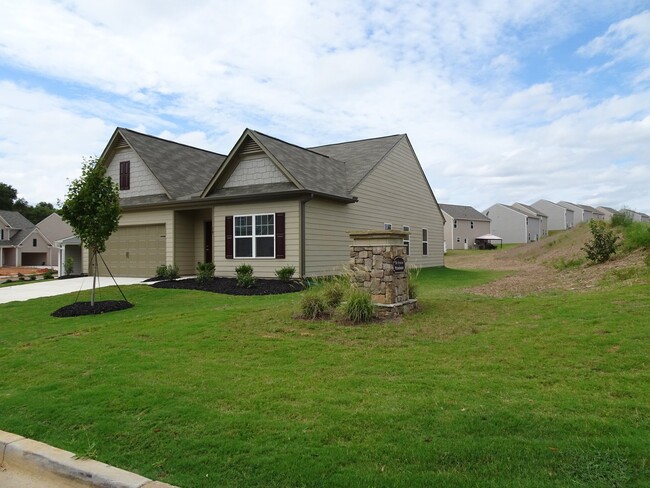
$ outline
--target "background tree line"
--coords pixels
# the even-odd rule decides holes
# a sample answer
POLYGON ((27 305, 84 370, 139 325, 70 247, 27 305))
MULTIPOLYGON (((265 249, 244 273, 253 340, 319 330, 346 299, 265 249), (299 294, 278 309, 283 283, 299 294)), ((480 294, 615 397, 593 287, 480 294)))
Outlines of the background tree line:
POLYGON ((32 207, 24 198, 18 198, 17 194, 17 190, 10 185, 0 182, 0 210, 8 210, 17 211, 34 224, 36 224, 51 214, 59 210, 50 203, 40 202, 32 207))

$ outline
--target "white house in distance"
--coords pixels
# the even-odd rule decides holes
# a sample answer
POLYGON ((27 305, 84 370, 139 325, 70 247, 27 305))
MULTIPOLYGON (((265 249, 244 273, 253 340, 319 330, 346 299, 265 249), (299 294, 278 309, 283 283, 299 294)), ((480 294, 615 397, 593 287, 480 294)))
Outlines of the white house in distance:
POLYGON ((529 205, 517 202, 512 205, 512 207, 523 212, 532 217, 539 219, 539 228, 537 233, 538 237, 533 240, 538 240, 548 236, 548 216, 539 210, 529 205))
POLYGON ((610 207, 599 206, 595 208, 604 216, 603 219, 607 221, 611 221, 612 217, 620 212, 610 207))
POLYGON ((496 203, 482 213, 491 219, 491 233, 498 235, 503 239, 503 243, 525 243, 530 242, 539 238, 539 233, 540 225, 538 217, 532 216, 532 212, 529 214, 508 205, 496 203))
POLYGON ((572 228, 574 225, 574 213, 571 209, 545 199, 541 199, 530 205, 530 206, 539 211, 547 216, 547 230, 566 230, 572 228))
POLYGON ((574 212, 574 224, 576 225, 590 221, 593 217, 592 207, 581 205, 574 204, 570 202, 564 201, 559 201, 557 204, 571 210, 574 212))
POLYGON ((472 207, 468 206, 445 204, 439 204, 445 218, 444 233, 444 247, 445 251, 452 249, 468 249, 476 246, 475 241, 476 238, 490 233, 490 219, 483 214, 472 207))

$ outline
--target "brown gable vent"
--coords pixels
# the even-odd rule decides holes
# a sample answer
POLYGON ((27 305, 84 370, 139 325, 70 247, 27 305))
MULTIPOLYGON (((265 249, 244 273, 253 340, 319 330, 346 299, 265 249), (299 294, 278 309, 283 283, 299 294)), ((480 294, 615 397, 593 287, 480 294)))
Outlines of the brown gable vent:
POLYGON ((115 145, 116 149, 124 149, 129 147, 129 146, 125 139, 121 136, 119 136, 116 140, 115 145))
POLYGON ((247 137, 243 143, 240 149, 240 155, 244 155, 262 152, 262 150, 258 144, 251 138, 247 137))

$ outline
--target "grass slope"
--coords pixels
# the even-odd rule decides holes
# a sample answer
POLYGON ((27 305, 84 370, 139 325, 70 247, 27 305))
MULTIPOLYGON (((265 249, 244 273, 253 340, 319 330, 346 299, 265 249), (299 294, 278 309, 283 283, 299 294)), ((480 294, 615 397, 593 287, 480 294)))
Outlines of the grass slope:
POLYGON ((135 308, 101 316, 55 319, 48 314, 74 298, 58 297, 0 305, 0 429, 21 434, 183 487, 244 486, 438 486, 454 487, 649 486, 650 398, 648 356, 649 284, 607 288, 579 294, 561 293, 497 299, 468 294, 461 289, 497 279, 499 272, 427 269, 420 272, 418 293, 424 310, 398 322, 356 328, 293 319, 301 294, 266 297, 239 297, 137 286, 125 289, 135 308))

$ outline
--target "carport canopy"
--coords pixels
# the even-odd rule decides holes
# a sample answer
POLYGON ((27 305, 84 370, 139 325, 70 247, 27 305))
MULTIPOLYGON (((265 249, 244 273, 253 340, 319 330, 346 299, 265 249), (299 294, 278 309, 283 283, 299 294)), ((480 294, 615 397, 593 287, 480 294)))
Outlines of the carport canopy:
POLYGON ((490 241, 496 240, 500 241, 501 247, 503 239, 501 237, 491 234, 486 234, 475 238, 476 241, 482 240, 492 242, 490 241))

